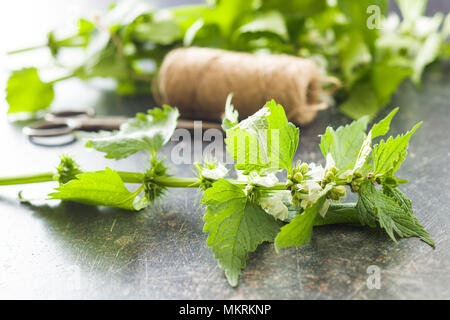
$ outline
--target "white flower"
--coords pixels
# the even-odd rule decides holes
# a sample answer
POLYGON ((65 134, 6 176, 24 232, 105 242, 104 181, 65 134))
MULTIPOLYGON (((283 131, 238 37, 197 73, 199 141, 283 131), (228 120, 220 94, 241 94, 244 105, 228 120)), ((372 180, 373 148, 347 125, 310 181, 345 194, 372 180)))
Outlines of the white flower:
POLYGON ((266 187, 271 187, 278 183, 279 181, 275 174, 273 173, 268 174, 264 176, 260 176, 255 172, 251 172, 248 178, 248 181, 250 184, 263 186, 266 187))
POLYGON ((326 157, 326 162, 325 171, 328 171, 336 167, 335 162, 331 154, 332 153, 328 153, 326 157))
POLYGON ((315 181, 319 181, 323 180, 325 173, 325 169, 320 165, 315 165, 314 163, 310 163, 312 164, 309 164, 309 170, 307 174, 309 175, 311 179, 315 181))
POLYGON ((432 17, 420 16, 422 17, 417 17, 414 22, 414 28, 413 32, 417 37, 421 37, 421 38, 425 37, 438 30, 440 25, 442 21, 442 16, 438 15, 432 17))
POLYGON ((278 192, 276 193, 270 194, 270 197, 267 197, 260 199, 259 203, 262 209, 263 209, 268 213, 274 216, 276 219, 285 220, 288 218, 288 210, 287 206, 283 203, 282 198, 283 200, 283 194, 282 192, 278 192))
POLYGON ((384 32, 391 33, 396 31, 399 25, 400 21, 400 19, 398 15, 394 13, 390 13, 387 18, 382 21, 382 27, 384 32))
POLYGON ((320 209, 319 212, 320 216, 325 217, 326 214, 330 205, 330 202, 327 198, 324 203, 320 209))
POLYGON ((308 192, 308 194, 299 193, 298 195, 301 200, 301 205, 304 210, 308 207, 309 207, 315 203, 320 198, 326 194, 332 187, 332 185, 328 184, 325 188, 321 189, 323 188, 316 182, 309 180, 299 187, 299 191, 304 190, 308 192))
POLYGON ((267 187, 271 187, 278 183, 279 181, 275 174, 276 173, 269 173, 265 175, 260 175, 256 172, 254 171, 247 175, 243 174, 241 170, 237 170, 237 180, 246 182, 249 184, 254 185, 258 185, 267 187))
POLYGON ((340 179, 346 179, 351 175, 353 174, 353 170, 351 169, 350 169, 343 171, 339 172, 338 177, 340 179))
POLYGON ((315 181, 311 180, 306 180, 306 181, 302 183, 297 185, 298 192, 299 191, 305 191, 309 194, 308 195, 304 194, 302 195, 307 196, 312 193, 315 193, 321 191, 322 189, 319 183, 315 181))
POLYGON ((218 163, 215 168, 211 169, 205 168, 202 169, 201 174, 204 177, 209 179, 216 180, 222 178, 226 176, 228 172, 228 170, 223 164, 219 163, 218 163))

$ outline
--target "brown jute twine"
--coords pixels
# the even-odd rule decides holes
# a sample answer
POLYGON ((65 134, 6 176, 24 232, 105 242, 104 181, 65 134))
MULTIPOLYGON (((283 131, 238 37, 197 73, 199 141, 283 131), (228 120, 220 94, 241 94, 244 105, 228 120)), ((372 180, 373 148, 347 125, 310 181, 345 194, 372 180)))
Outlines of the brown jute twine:
POLYGON ((163 103, 178 107, 182 117, 186 118, 216 121, 222 117, 227 96, 231 91, 233 95, 233 104, 240 114, 240 119, 244 119, 257 111, 268 101, 272 99, 284 106, 289 120, 298 124, 305 124, 311 122, 316 115, 317 111, 327 108, 327 104, 320 101, 322 83, 327 82, 337 87, 339 83, 333 78, 322 79, 320 75, 318 69, 313 61, 292 56, 284 55, 259 55, 206 48, 191 47, 176 49, 170 52, 164 60, 154 86, 155 99, 159 103, 163 103))

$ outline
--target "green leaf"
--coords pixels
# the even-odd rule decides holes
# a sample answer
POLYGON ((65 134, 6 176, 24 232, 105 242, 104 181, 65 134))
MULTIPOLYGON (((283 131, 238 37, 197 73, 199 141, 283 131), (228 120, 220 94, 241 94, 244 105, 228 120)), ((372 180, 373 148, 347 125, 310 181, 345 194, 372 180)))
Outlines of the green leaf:
POLYGON ((339 110, 344 114, 349 117, 353 119, 359 119, 365 116, 374 117, 378 112, 381 107, 379 106, 376 95, 370 83, 366 81, 362 80, 356 83, 352 88, 349 93, 349 97, 339 106, 339 110))
POLYGON ((181 40, 183 35, 179 26, 175 21, 171 20, 162 20, 153 22, 138 24, 134 30, 133 35, 137 40, 142 42, 149 41, 159 44, 168 45, 181 40))
POLYGON ((247 16, 248 14, 252 12, 252 1, 230 0, 225 1, 221 1, 216 4, 215 8, 206 12, 203 17, 206 26, 214 24, 218 26, 221 32, 225 37, 229 37, 239 24, 240 20, 247 16))
POLYGON ((126 1, 118 1, 111 6, 106 14, 102 18, 101 22, 111 28, 116 28, 130 24, 134 21, 139 17, 148 13, 148 12, 152 12, 152 6, 149 2, 140 0, 128 0, 126 1))
POLYGON ((278 36, 282 39, 288 41, 289 37, 286 25, 283 16, 277 11, 269 11, 258 14, 253 20, 246 24, 240 27, 239 31, 242 33, 255 33, 262 32, 274 34, 278 36))
POLYGON ((436 32, 429 35, 420 49, 415 58, 413 66, 414 72, 412 76, 412 80, 418 85, 420 84, 421 78, 423 71, 427 65, 436 60, 440 53, 441 46, 442 40, 441 36, 436 32))
POLYGON ((236 162, 236 169, 247 171, 267 169, 273 171, 280 169, 285 169, 290 171, 294 155, 298 145, 299 133, 299 129, 287 120, 283 107, 272 100, 256 113, 238 124, 226 132, 227 136, 226 141, 228 151, 236 162))
POLYGON ((387 1, 383 0, 360 0, 356 1, 352 0, 338 0, 338 5, 339 7, 346 17, 349 23, 349 27, 363 36, 364 40, 371 51, 373 51, 375 46, 375 41, 378 35, 378 31, 376 27, 370 29, 368 26, 370 15, 372 15, 368 9, 371 6, 376 5, 380 11, 379 14, 384 14, 386 10, 387 6, 387 1))
POLYGON ((263 11, 268 10, 276 10, 280 12, 284 15, 289 18, 303 18, 311 16, 320 12, 327 8, 326 0, 292 0, 288 1, 272 0, 265 0, 261 2, 262 6, 261 8, 263 11))
POLYGON ((381 140, 379 144, 375 146, 373 151, 374 167, 374 171, 373 173, 375 177, 388 177, 392 176, 394 172, 398 170, 406 155, 409 141, 412 135, 422 123, 421 121, 410 131, 403 135, 400 135, 395 138, 391 136, 387 141, 381 140))
POLYGON ((358 216, 362 224, 374 227, 377 222, 387 233, 393 241, 397 241, 395 235, 402 237, 418 237, 429 245, 434 246, 435 244, 429 234, 418 221, 413 212, 410 200, 406 198, 402 192, 396 188, 384 185, 383 190, 377 188, 369 181, 364 181, 361 185, 359 193, 359 199, 356 207, 358 216))
POLYGON ((230 93, 227 98, 225 108, 225 116, 222 122, 222 127, 224 131, 226 131, 231 128, 238 124, 239 120, 238 121, 239 114, 237 110, 236 110, 231 102, 233 94, 231 93, 230 93))
POLYGON ((128 79, 131 77, 130 68, 126 60, 118 51, 117 46, 112 39, 110 33, 102 30, 94 36, 92 36, 86 51, 87 51, 85 60, 79 67, 75 69, 74 74, 81 79, 86 79, 96 77, 110 77, 119 80, 128 79))
POLYGON ((8 113, 30 112, 33 113, 37 111, 45 109, 49 107, 54 98, 54 91, 52 83, 45 83, 40 79, 36 68, 24 68, 24 69, 13 71, 8 80, 6 91, 6 99, 9 105, 8 113))
POLYGON ((377 98, 377 103, 378 107, 376 112, 371 114, 367 113, 369 116, 374 117, 391 99, 392 94, 396 91, 401 83, 408 77, 412 74, 412 69, 397 65, 391 61, 387 61, 379 62, 374 66, 372 70, 371 81, 372 86, 377 98))
POLYGON ((384 61, 378 63, 372 67, 370 75, 358 81, 352 88, 349 93, 349 97, 339 108, 344 114, 354 119, 358 119, 364 116, 375 117, 378 113, 390 100, 392 95, 397 89, 400 84, 412 73, 411 69, 396 65, 389 61, 384 61))
POLYGON ((205 223, 203 231, 209 233, 207 241, 207 245, 211 247, 218 262, 220 267, 225 270, 225 274, 231 286, 237 286, 241 269, 245 268, 248 253, 256 250, 257 246, 266 241, 273 241, 279 230, 279 225, 274 218, 266 213, 258 206, 250 201, 242 189, 223 179, 219 179, 210 188, 205 191, 202 202, 207 207, 207 211, 204 217, 205 223))
POLYGON ((364 117, 359 120, 355 121, 348 125, 339 127, 336 131, 332 127, 328 127, 324 135, 321 136, 320 148, 324 157, 326 157, 330 152, 336 165, 339 170, 345 170, 353 168, 364 140, 366 136, 365 132, 367 127, 368 121, 368 117, 364 117))
POLYGON ((361 73, 366 72, 366 66, 371 62, 372 58, 369 49, 367 45, 362 37, 361 33, 355 32, 350 32, 348 36, 340 45, 342 47, 339 53, 339 57, 341 61, 342 70, 345 77, 350 85, 354 83, 361 75, 361 73))
POLYGON ((391 121, 393 117, 397 112, 399 108, 395 108, 391 113, 378 123, 374 124, 369 132, 362 145, 357 158, 355 165, 352 170, 353 173, 360 170, 365 173, 370 171, 372 167, 368 162, 370 158, 372 150, 372 140, 377 137, 385 135, 389 130, 391 121))
POLYGON ((370 132, 371 139, 375 139, 376 138, 384 135, 389 131, 391 122, 393 117, 395 116, 399 109, 398 107, 394 109, 384 118, 384 119, 379 122, 375 124, 374 124, 370 132))
POLYGON ((312 235, 312 231, 315 219, 325 200, 325 196, 322 196, 311 206, 305 209, 303 213, 296 216, 290 223, 283 226, 277 236, 275 240, 275 247, 277 251, 282 248, 293 246, 300 246, 304 244, 308 244, 310 242, 312 235))
POLYGON ((179 114, 178 109, 164 105, 162 109, 156 108, 149 110, 147 114, 140 113, 134 118, 121 125, 120 130, 110 133, 103 132, 96 135, 90 135, 91 138, 87 141, 86 146, 94 148, 98 151, 106 153, 105 158, 121 159, 125 158, 139 151, 146 151, 154 155, 161 147, 169 141, 176 127, 179 114))
POLYGON ((116 207, 128 210, 140 210, 148 205, 148 201, 139 196, 144 187, 143 184, 140 188, 133 192, 128 191, 118 173, 108 167, 104 171, 88 172, 77 175, 75 179, 68 182, 55 189, 57 192, 48 194, 53 199, 68 200, 92 205, 96 205, 116 207))

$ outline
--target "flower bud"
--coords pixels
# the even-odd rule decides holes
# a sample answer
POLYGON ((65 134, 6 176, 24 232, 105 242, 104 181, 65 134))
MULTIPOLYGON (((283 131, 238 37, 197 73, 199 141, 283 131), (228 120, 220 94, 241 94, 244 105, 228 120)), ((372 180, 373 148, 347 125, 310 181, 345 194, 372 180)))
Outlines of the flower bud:
POLYGON ((346 190, 345 186, 339 185, 341 186, 337 186, 332 189, 341 197, 344 197, 346 194, 346 190))
POLYGON ((308 170, 309 167, 307 163, 302 163, 299 169, 302 174, 306 174, 308 170))
POLYGON ((302 173, 298 172, 297 171, 294 175, 294 179, 297 181, 301 181, 303 180, 303 176, 302 173))
POLYGON ((325 180, 332 180, 334 176, 334 173, 331 171, 329 171, 326 173, 325 180))

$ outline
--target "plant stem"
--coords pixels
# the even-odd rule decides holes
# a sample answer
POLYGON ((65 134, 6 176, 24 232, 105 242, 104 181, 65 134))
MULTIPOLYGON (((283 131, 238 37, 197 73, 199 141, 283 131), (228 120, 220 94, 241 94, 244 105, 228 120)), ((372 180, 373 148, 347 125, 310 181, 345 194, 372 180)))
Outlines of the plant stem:
MULTIPOLYGON (((0 178, 0 185, 10 185, 34 183, 42 182, 55 181, 55 172, 45 172, 39 174, 15 176, 13 177, 4 177, 0 178)), ((198 178, 188 178, 166 177, 160 177, 155 179, 155 181, 162 186, 176 188, 186 188, 197 187, 199 186, 199 182, 198 178)), ((130 183, 143 184, 145 176, 143 173, 133 172, 127 172, 119 171, 118 173, 124 183, 130 183)), ((286 188, 283 183, 278 183, 272 187, 268 187, 269 190, 285 190, 286 188)), ((246 183, 242 181, 233 180, 229 180, 230 182, 243 188, 245 187, 246 183)))
POLYGON ((69 74, 69 75, 59 78, 56 79, 49 82, 51 84, 53 84, 57 82, 69 79, 73 77, 75 77, 75 75, 73 74, 69 74))
POLYGON ((46 47, 48 45, 46 44, 40 44, 42 45, 38 45, 30 47, 20 49, 9 51, 7 53, 8 55, 20 53, 34 50, 46 47))
MULTIPOLYGON (((356 214, 355 203, 347 203, 343 204, 331 204, 324 219, 319 214, 314 221, 314 226, 320 226, 334 224, 339 224, 343 223, 348 224, 360 224, 356 214)), ((34 183, 56 181, 54 172, 43 172, 43 173, 0 178, 0 185, 13 185, 34 183)), ((199 186, 199 180, 196 178, 159 177, 154 180, 162 186, 174 188, 193 188, 199 186)), ((143 173, 131 172, 125 172, 119 171, 118 173, 123 181, 123 182, 141 184, 144 182, 145 176, 143 173)), ((267 187, 268 190, 285 190, 286 186, 282 183, 278 183, 272 187, 267 187)), ((229 180, 230 182, 243 188, 247 185, 245 182, 234 180, 229 180)))
POLYGON ((34 183, 43 182, 54 181, 54 172, 46 172, 42 173, 36 174, 10 177, 4 177, 0 178, 0 185, 12 185, 23 184, 34 183))
POLYGON ((325 218, 319 215, 317 215, 314 222, 314 226, 320 226, 334 224, 351 224, 360 225, 360 222, 357 216, 356 209, 356 203, 339 203, 337 204, 331 204, 325 216, 325 218))

